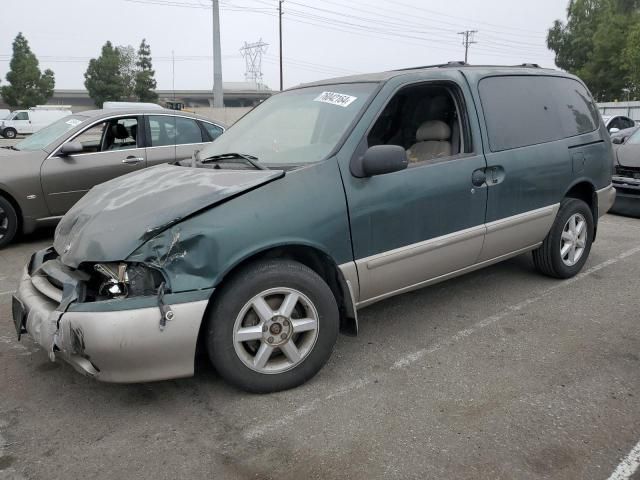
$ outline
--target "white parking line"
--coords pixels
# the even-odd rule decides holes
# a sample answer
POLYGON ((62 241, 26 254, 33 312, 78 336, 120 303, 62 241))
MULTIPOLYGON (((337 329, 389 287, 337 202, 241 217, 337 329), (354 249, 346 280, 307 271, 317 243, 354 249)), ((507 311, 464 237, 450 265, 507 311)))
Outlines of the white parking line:
POLYGON ((609 480, 629 480, 637 470, 640 465, 640 442, 638 442, 625 458, 622 461, 608 479, 609 480))
MULTIPOLYGON (((424 357, 437 351, 446 346, 450 346, 488 326, 496 323, 512 313, 517 312, 534 303, 546 297, 557 290, 570 285, 626 258, 640 252, 640 246, 637 246, 590 268, 570 279, 560 282, 555 285, 544 290, 539 294, 507 307, 503 310, 478 322, 470 327, 460 331, 450 337, 427 348, 416 351, 404 356, 389 367, 388 372, 409 367, 424 357)), ((268 422, 253 427, 244 432, 244 437, 249 440, 258 438, 272 431, 286 426, 296 419, 318 409, 324 402, 334 398, 343 396, 353 391, 373 383, 374 379, 369 377, 363 377, 358 380, 339 388, 322 398, 316 398, 300 406, 291 414, 272 422, 268 422)), ((619 477, 620 479, 629 477, 619 477)))

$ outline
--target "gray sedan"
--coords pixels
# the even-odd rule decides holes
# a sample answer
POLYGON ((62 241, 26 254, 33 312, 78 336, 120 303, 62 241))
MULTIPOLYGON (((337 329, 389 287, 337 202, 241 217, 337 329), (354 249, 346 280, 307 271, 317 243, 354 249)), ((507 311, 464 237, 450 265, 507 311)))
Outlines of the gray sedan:
POLYGON ((19 231, 30 233, 39 227, 54 224, 93 186, 122 175, 157 164, 182 160, 188 158, 203 145, 214 140, 224 132, 225 126, 191 114, 164 109, 142 110, 113 109, 82 112, 63 118, 13 146, 0 148, 0 248, 9 243, 19 231))
POLYGON ((626 134, 612 139, 615 149, 616 158, 615 167, 615 172, 613 176, 613 184, 617 191, 616 200, 611 212, 629 216, 640 217, 640 127, 637 128, 625 130, 626 134))

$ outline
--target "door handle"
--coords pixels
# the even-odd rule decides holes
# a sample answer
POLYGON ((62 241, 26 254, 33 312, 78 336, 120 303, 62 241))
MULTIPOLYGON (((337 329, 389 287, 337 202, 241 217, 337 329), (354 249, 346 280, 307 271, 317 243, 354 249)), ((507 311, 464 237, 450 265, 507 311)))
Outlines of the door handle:
POLYGON ((144 161, 144 158, 142 157, 129 156, 122 160, 122 164, 133 165, 140 163, 144 161))
POLYGON ((478 169, 473 172, 472 177, 472 184, 477 187, 481 187, 485 184, 487 179, 486 176, 484 169, 478 169))

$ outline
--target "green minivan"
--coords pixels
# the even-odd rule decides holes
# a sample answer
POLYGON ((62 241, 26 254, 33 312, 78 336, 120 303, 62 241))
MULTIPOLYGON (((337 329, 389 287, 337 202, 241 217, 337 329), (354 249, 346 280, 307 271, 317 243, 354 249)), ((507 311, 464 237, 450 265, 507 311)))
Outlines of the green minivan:
POLYGON ((357 310, 380 300, 457 276, 529 251, 539 272, 562 280, 576 275, 586 262, 597 231, 598 221, 616 199, 612 183, 613 153, 610 138, 585 84, 568 74, 533 66, 489 67, 454 63, 321 81, 287 90, 263 102, 191 159, 141 170, 96 186, 67 213, 57 227, 53 246, 32 255, 12 304, 17 335, 28 334, 48 352, 51 360, 64 359, 84 374, 107 382, 138 382, 193 376, 196 351, 207 352, 218 374, 237 387, 254 392, 270 392, 294 387, 313 377, 328 360, 339 332, 354 335, 358 331, 357 310))

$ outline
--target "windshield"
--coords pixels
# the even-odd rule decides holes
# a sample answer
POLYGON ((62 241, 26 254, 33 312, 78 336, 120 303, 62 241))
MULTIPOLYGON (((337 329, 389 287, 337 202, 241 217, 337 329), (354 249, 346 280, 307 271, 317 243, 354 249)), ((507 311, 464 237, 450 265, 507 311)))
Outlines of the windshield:
POLYGON ((640 144, 640 128, 639 128, 627 139, 627 144, 637 145, 640 144))
POLYGON ((75 127, 87 119, 87 117, 78 115, 72 115, 63 118, 38 131, 15 145, 18 150, 33 151, 43 149, 61 136, 75 127))
POLYGON ((358 84, 339 84, 302 88, 285 92, 271 97, 246 115, 200 153, 202 159, 228 153, 238 153, 255 157, 262 163, 271 164, 291 164, 298 165, 323 160, 332 151, 364 105, 376 87, 372 82, 358 84))

